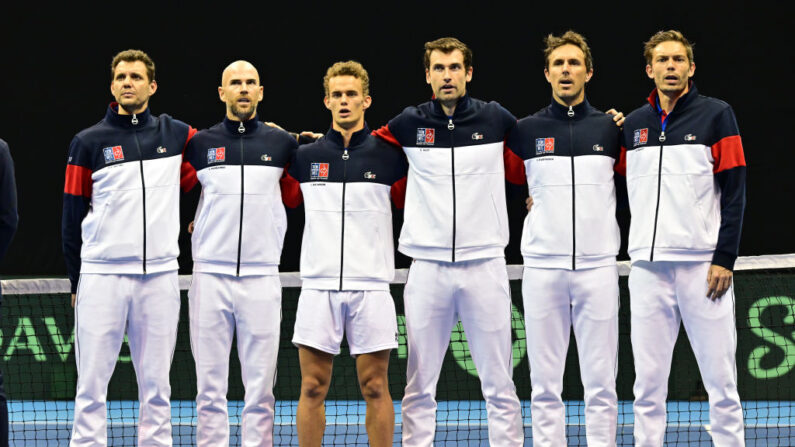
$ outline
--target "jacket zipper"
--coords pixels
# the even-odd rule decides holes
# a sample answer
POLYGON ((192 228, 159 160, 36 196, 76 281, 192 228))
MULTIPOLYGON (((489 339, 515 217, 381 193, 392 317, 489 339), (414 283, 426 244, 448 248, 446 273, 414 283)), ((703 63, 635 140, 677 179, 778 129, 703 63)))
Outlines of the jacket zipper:
POLYGON ((342 200, 341 223, 341 239, 340 262, 340 280, 339 291, 343 291, 343 273, 344 251, 344 237, 345 215, 345 194, 346 190, 347 168, 347 161, 349 158, 348 150, 346 147, 342 156, 343 164, 342 200))
MULTIPOLYGON (((142 266, 143 274, 147 273, 146 265, 147 251, 147 230, 146 207, 146 189, 144 176, 143 157, 142 151, 139 139, 135 129, 134 134, 139 157, 139 164, 142 187, 142 198, 143 232, 143 253, 142 266)), ((137 125, 139 121, 135 113, 133 115, 131 122, 133 125, 137 125)))
POLYGON ((662 167, 664 143, 666 139, 665 134, 665 130, 662 130, 659 137, 660 145, 660 149, 658 169, 658 185, 654 223, 652 241, 650 253, 650 262, 653 262, 654 258, 654 251, 656 240, 656 233, 658 221, 660 203, 661 191, 661 183, 662 167))
POLYGON ((455 262, 456 238, 456 201, 455 178, 455 151, 453 133, 455 126, 451 116, 450 118, 447 127, 450 132, 451 146, 451 170, 453 205, 452 247, 451 262, 455 262))
POLYGON ((241 171, 240 180, 240 211, 239 232, 237 256, 236 276, 240 276, 241 253, 242 249, 243 212, 244 210, 244 159, 243 136, 246 130, 242 120, 238 129, 240 135, 240 166, 241 171))
POLYGON ((575 167, 574 158, 575 154, 573 136, 573 124, 572 120, 574 116, 573 108, 570 104, 567 114, 570 118, 569 125, 570 149, 571 170, 572 192, 572 270, 576 270, 576 217, 575 194, 575 167))

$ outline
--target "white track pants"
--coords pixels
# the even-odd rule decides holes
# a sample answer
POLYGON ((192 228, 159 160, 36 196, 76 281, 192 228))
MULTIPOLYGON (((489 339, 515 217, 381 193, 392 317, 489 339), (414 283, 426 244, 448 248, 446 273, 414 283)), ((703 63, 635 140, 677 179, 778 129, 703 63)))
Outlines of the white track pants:
POLYGON ((177 271, 145 275, 123 274, 81 274, 77 294, 75 313, 75 345, 78 376, 75 400, 74 418, 71 446, 88 446, 107 445, 107 413, 106 402, 108 385, 117 361, 126 328, 132 360, 136 373, 139 399, 138 442, 140 446, 172 446, 169 372, 176 340, 180 303, 177 271))
POLYGON ((574 271, 562 269, 524 268, 522 288, 532 391, 531 401, 533 444, 537 446, 565 446, 565 407, 561 397, 565 364, 572 325, 575 333, 585 403, 586 437, 589 446, 614 446, 616 442, 617 412, 617 399, 615 381, 617 369, 618 319, 619 292, 617 267, 615 265, 574 271))
POLYGON ((233 336, 237 334, 237 347, 245 393, 244 406, 241 417, 241 442, 243 446, 271 446, 273 442, 273 431, 275 399, 273 392, 279 343, 281 315, 281 286, 278 276, 253 276, 237 277, 228 275, 194 272, 189 294, 191 346, 196 365, 197 383, 197 411, 198 417, 197 446, 229 446, 229 428, 227 398, 230 354, 233 336))
POLYGON ((684 324, 709 397, 712 438, 716 446, 745 446, 742 409, 737 389, 735 352, 736 338, 733 286, 721 298, 713 301, 706 297, 709 262, 650 262, 638 261, 633 264, 629 278, 631 310, 631 336, 636 374, 634 389, 634 435, 637 446, 662 446, 666 427, 666 402, 673 349, 679 332, 680 320, 684 324))
POLYGON ((436 425, 436 389, 445 353, 450 341, 451 331, 459 319, 463 325, 471 354, 481 381, 481 389, 486 402, 488 421, 489 444, 494 447, 523 445, 523 431, 520 405, 512 378, 511 307, 509 284, 504 258, 489 259, 454 263, 416 260, 412 263, 404 293, 408 348, 407 383, 402 404, 403 430, 403 446, 431 446, 433 441, 436 425))

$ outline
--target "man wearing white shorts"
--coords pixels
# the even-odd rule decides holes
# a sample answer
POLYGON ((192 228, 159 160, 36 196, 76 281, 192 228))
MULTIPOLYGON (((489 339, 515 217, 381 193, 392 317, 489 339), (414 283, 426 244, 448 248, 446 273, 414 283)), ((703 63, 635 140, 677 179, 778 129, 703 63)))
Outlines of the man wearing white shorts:
POLYGON ((281 288, 278 269, 287 222, 280 184, 286 166, 297 148, 296 140, 283 130, 264 125, 257 116, 257 105, 264 95, 258 72, 250 62, 236 61, 227 66, 223 73, 218 97, 226 104, 226 119, 211 128, 198 132, 186 149, 183 170, 183 189, 188 190, 200 182, 202 193, 192 231, 193 278, 189 292, 191 347, 196 366, 198 423, 196 441, 198 446, 226 446, 229 442, 229 426, 227 400, 229 358, 233 337, 237 334, 237 348, 245 394, 241 420, 241 445, 246 446, 272 446, 275 402, 273 391, 280 335, 281 309, 281 288))
POLYGON ((394 429, 394 409, 388 387, 387 374, 390 350, 397 347, 397 325, 394 304, 388 286, 394 275, 394 255, 390 195, 398 207, 402 206, 405 189, 407 164, 404 155, 396 148, 372 136, 364 120, 364 113, 371 103, 368 74, 357 61, 337 62, 329 68, 324 79, 326 107, 332 112, 332 126, 324 137, 312 144, 301 146, 290 166, 287 181, 293 184, 295 193, 303 198, 306 216, 301 255, 302 290, 299 300, 293 342, 298 347, 302 381, 296 421, 300 446, 321 446, 325 424, 324 401, 330 385, 334 355, 339 354, 342 337, 346 333, 351 356, 355 357, 360 388, 367 405, 366 428, 371 446, 391 446, 394 429))

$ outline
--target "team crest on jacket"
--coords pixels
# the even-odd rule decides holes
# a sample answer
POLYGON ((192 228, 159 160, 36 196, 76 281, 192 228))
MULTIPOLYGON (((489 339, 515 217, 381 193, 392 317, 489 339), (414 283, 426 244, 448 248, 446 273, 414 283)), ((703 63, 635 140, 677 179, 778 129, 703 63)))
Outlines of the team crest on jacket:
POLYGON ((311 163, 310 170, 310 180, 327 180, 329 173, 329 163, 311 163))
POLYGON ((124 161, 124 156, 122 146, 115 146, 111 147, 107 147, 103 149, 104 158, 106 163, 109 163, 119 161, 124 161))
POLYGON ((208 149, 208 153, 207 155, 208 159, 208 163, 212 163, 223 162, 225 161, 225 147, 219 147, 217 148, 212 148, 208 149))
POLYGON ((554 150, 555 138, 536 138, 536 155, 540 155, 553 154, 554 150))
POLYGON ((644 128, 642 129, 638 129, 634 130, 634 138, 633 140, 634 146, 638 146, 642 144, 646 144, 648 140, 648 128, 644 128))
POLYGON ((417 145, 433 145, 435 141, 435 129, 431 128, 417 128, 417 145))

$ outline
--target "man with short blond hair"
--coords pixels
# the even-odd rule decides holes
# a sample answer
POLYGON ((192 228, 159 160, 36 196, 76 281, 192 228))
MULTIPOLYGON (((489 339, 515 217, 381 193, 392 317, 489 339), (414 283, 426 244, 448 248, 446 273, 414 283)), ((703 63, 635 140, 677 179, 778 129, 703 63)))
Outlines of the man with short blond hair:
POLYGON ((110 90, 115 99, 108 107, 104 118, 97 124, 78 133, 71 142, 65 176, 62 230, 63 248, 72 289, 72 303, 75 308, 75 348, 78 373, 71 446, 107 445, 106 397, 108 385, 126 332, 138 382, 139 395, 138 444, 148 446, 170 446, 172 442, 169 372, 176 339, 180 302, 178 279, 179 185, 183 149, 195 132, 190 126, 167 115, 154 116, 147 105, 157 89, 152 60, 140 50, 127 50, 113 58, 110 90))
POLYGON ((661 446, 665 442, 667 385, 673 351, 681 323, 685 326, 709 398, 711 435, 716 446, 744 446, 743 414, 738 392, 735 360, 736 340, 732 272, 738 253, 745 199, 745 164, 743 147, 734 113, 728 104, 720 100, 700 95, 692 79, 695 69, 691 44, 678 30, 659 31, 645 43, 646 75, 656 83, 647 104, 633 111, 626 119, 623 141, 622 166, 626 173, 631 215, 628 250, 632 263, 629 281, 632 326, 631 337, 636 375, 634 389, 634 437, 637 446, 661 446))
POLYGON ((286 182, 294 193, 293 207, 303 200, 306 214, 300 266, 302 284, 292 342, 298 347, 301 372, 301 388, 296 417, 299 445, 320 447, 325 427, 325 400, 330 385, 334 355, 339 354, 343 334, 347 339, 350 354, 355 357, 359 385, 367 407, 365 423, 370 445, 378 447, 391 446, 394 432, 394 409, 388 386, 388 367, 390 350, 397 348, 397 324, 394 304, 388 284, 394 279, 394 254, 390 197, 398 208, 403 206, 407 165, 404 155, 397 149, 371 135, 363 116, 373 100, 369 95, 369 78, 365 69, 357 61, 337 62, 329 68, 324 79, 325 94, 324 102, 332 117, 332 125, 324 137, 313 143, 300 147, 290 167, 286 182))

